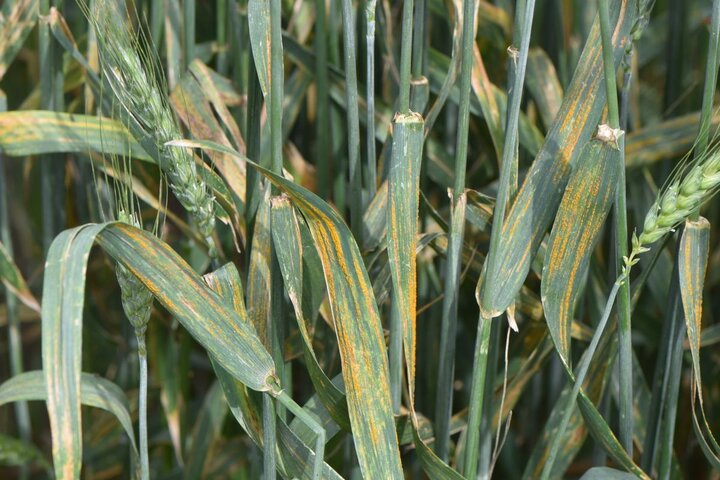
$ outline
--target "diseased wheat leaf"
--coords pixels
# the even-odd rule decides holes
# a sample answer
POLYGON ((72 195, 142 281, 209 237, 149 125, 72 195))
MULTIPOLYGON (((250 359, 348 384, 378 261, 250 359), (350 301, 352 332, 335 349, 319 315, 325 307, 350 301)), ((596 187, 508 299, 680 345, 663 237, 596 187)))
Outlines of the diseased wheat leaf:
POLYGON ((680 243, 678 261, 678 275, 683 308, 691 354, 693 371, 692 406, 693 424, 696 437, 700 446, 706 457, 716 469, 720 467, 720 448, 706 416, 703 397, 703 388, 700 364, 700 334, 702 330, 703 292, 707 268, 710 239, 710 223, 704 218, 700 217, 697 221, 687 220, 680 243), (700 414, 699 419, 695 406, 696 399, 700 405, 700 414))
POLYGON ((213 292, 207 289, 197 275, 172 249, 152 235, 125 224, 111 223, 83 226, 61 233, 52 244, 48 256, 44 283, 42 317, 43 329, 43 367, 48 390, 48 408, 53 436, 53 453, 55 473, 58 478, 76 478, 80 473, 82 453, 80 405, 80 364, 82 348, 82 316, 84 300, 85 274, 89 252, 96 239, 108 253, 140 279, 153 294, 223 366, 237 378, 255 390, 265 391, 273 389, 274 373, 272 360, 249 325, 238 321, 235 313, 224 306, 213 292))
POLYGON ((527 67, 527 74, 526 79, 528 91, 537 105, 541 117, 545 126, 550 127, 553 123, 562 103, 563 97, 563 92, 554 66, 551 60, 543 50, 538 48, 532 48, 529 52, 527 67))
MULTIPOLYGON (((571 84, 566 93, 560 110, 510 209, 501 231, 498 251, 490 253, 498 256, 493 272, 484 271, 480 287, 480 307, 483 318, 493 318, 499 315, 512 303, 528 272, 534 255, 547 229, 555 214, 573 167, 583 160, 579 154, 596 126, 605 104, 599 25, 596 20, 586 42, 571 84)), ((635 24, 636 2, 621 2, 616 0, 611 3, 611 17, 621 19, 613 38, 615 63, 619 62, 625 50, 630 28, 635 24)), ((646 0, 641 0, 640 11, 645 11, 646 0)))
MULTIPOLYGON (((263 437, 260 406, 248 394, 247 388, 229 374, 213 360, 213 366, 231 411, 238 422, 247 433, 256 445, 261 446, 263 437)), ((310 480, 314 458, 314 452, 283 422, 279 422, 278 427, 279 467, 281 475, 285 478, 299 478, 305 480, 310 480)), ((209 274, 205 275, 204 279, 214 291, 218 293, 225 303, 237 312, 243 322, 248 323, 247 315, 245 311, 242 286, 238 272, 233 264, 228 264, 209 274)), ((323 464, 323 478, 334 480, 342 479, 329 465, 323 464)))
POLYGON ((5 154, 15 156, 37 155, 56 152, 88 153, 93 152, 132 157, 151 162, 151 158, 135 140, 125 127, 115 120, 93 116, 46 111, 38 111, 26 110, 0 113, 0 147, 5 154))
POLYGON ((304 289, 304 277, 303 260, 305 253, 302 241, 302 235, 295 211, 286 195, 272 198, 271 229, 274 246, 286 291, 293 307, 302 341, 302 346, 306 365, 317 394, 324 406, 335 422, 345 429, 350 429, 347 406, 344 392, 340 391, 327 376, 320 366, 312 346, 312 340, 303 307, 304 289))
POLYGON ((38 0, 20 0, 18 1, 10 1, 4 2, 0 18, 0 80, 3 78, 8 68, 24 44, 26 39, 35 26, 38 15, 38 0))
POLYGON ((584 159, 573 172, 563 197, 551 232, 545 257, 541 288, 542 301, 549 330, 562 361, 569 366, 573 363, 570 357, 570 334, 575 305, 583 289, 593 250, 599 239, 603 225, 613 203, 620 163, 620 153, 618 149, 600 140, 591 140, 580 155, 584 159))
POLYGON ((387 224, 389 228, 387 235, 387 244, 388 260, 392 278, 393 295, 397 310, 401 320, 410 402, 414 404, 413 400, 415 385, 417 281, 417 267, 415 255, 417 247, 419 192, 420 170, 422 154, 424 123, 420 114, 411 113, 407 115, 398 115, 393 122, 393 136, 392 157, 388 180, 388 193, 387 224))
MULTIPOLYGON (((292 200, 295 207, 301 211, 312 233, 323 266, 340 353, 355 447, 363 475, 369 478, 401 478, 402 472, 397 437, 391 409, 387 355, 381 328, 378 308, 373 296, 368 275, 358 248, 349 229, 338 213, 316 195, 246 159, 292 200)), ((212 142, 183 140, 170 142, 174 146, 215 149, 244 158, 238 153, 212 142)))

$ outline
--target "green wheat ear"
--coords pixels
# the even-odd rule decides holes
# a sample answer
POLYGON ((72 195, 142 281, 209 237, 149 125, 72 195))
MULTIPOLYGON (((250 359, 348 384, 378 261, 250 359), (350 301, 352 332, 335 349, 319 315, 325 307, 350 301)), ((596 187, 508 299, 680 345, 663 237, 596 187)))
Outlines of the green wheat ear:
POLYGON ((633 235, 632 250, 629 256, 624 259, 625 266, 622 277, 626 278, 631 267, 639 261, 639 255, 649 250, 649 246, 659 240, 689 217, 692 212, 696 211, 715 194, 720 183, 720 149, 712 148, 692 162, 688 169, 680 171, 672 177, 668 185, 659 195, 657 199, 646 215, 640 236, 633 235))
POLYGON ((97 35, 102 74, 120 107, 132 121, 131 129, 139 141, 150 141, 157 149, 160 167, 166 175, 171 189, 182 205, 193 217, 201 234, 206 241, 212 258, 216 256, 212 235, 215 223, 215 213, 214 198, 198 173, 193 157, 187 150, 164 146, 167 142, 183 138, 167 102, 165 94, 157 79, 151 54, 141 55, 138 48, 142 46, 142 37, 132 30, 131 25, 122 19, 126 18, 113 0, 98 0, 93 3, 92 12, 86 12, 97 35))
MULTIPOLYGON (((153 299, 152 293, 145 286, 137 277, 121 264, 116 264, 116 274, 121 291, 122 306, 128 320, 134 328, 138 343, 138 351, 139 355, 146 356, 145 334, 150 317, 153 299)), ((128 215, 125 210, 121 210, 118 215, 118 221, 129 224, 140 228, 139 222, 135 216, 128 215)))

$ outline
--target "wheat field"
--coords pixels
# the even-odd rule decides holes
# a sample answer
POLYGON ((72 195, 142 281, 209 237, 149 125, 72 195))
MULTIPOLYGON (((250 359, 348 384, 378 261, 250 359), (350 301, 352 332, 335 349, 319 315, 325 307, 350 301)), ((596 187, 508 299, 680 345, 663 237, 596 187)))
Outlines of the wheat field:
POLYGON ((0 478, 15 479, 491 479, 720 479, 720 361, 718 209, 720 116, 715 102, 720 52, 720 0, 4 0, 0 14, 0 478))

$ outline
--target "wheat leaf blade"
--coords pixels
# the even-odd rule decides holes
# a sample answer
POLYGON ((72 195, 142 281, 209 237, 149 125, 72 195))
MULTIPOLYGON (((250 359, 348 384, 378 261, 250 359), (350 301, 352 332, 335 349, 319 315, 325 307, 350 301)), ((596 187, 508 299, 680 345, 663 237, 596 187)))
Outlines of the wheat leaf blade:
POLYGON ((214 355, 215 359, 234 376, 250 388, 260 391, 270 391, 274 370, 272 360, 253 329, 239 317, 239 313, 229 310, 220 300, 216 294, 208 289, 197 275, 169 246, 152 235, 129 226, 120 224, 110 224, 98 239, 104 250, 133 273, 150 289, 157 300, 177 318, 201 345, 214 355))
POLYGON ((270 53, 272 40, 271 41, 270 14, 270 2, 262 0, 249 0, 247 5, 248 11, 248 21, 251 46, 255 63, 255 68, 264 98, 268 96, 271 73, 271 57, 270 53))
POLYGON ((599 239, 602 227, 612 205, 617 182, 620 153, 615 147, 600 140, 591 140, 581 152, 582 162, 572 174, 562 200, 551 232, 545 257, 541 288, 541 295, 548 327, 560 357, 564 363, 571 366, 570 349, 570 332, 575 305, 582 290, 593 250, 599 239))
MULTIPOLYGON (((561 108, 546 138, 542 148, 534 161, 502 227, 493 271, 484 271, 483 276, 480 310, 484 318, 494 318, 504 311, 513 301, 529 270, 532 259, 556 211, 569 178, 573 165, 582 160, 579 156, 582 147, 589 138, 602 113, 605 100, 599 26, 596 20, 590 33, 570 86, 565 94, 561 108)), ((614 1, 611 6, 611 15, 620 20, 613 39, 615 59, 616 64, 621 59, 628 33, 635 22, 636 4, 614 1)), ((645 2, 641 2, 640 11, 645 11, 645 2)))
MULTIPOLYGON (((213 367, 215 371, 231 412, 241 426, 245 430, 256 445, 262 446, 261 440, 263 436, 259 408, 249 396, 246 387, 225 370, 213 360, 213 367)), ((278 423, 278 445, 281 454, 278 468, 288 477, 310 480, 310 474, 314 460, 314 454, 285 423, 278 423)), ((228 306, 232 306, 235 311, 240 313, 247 323, 243 298, 243 290, 239 274, 234 264, 228 264, 223 267, 211 273, 204 276, 205 281, 222 299, 228 306)), ((342 479, 326 462, 323 466, 323 478, 335 480, 342 479)))
MULTIPOLYGON (((321 199, 302 187, 289 181, 246 159, 248 163, 256 168, 293 201, 295 207, 301 211, 310 229, 322 261, 341 357, 342 370, 345 381, 348 406, 357 454, 363 475, 369 478, 400 478, 402 473, 397 436, 391 408, 387 356, 382 333, 378 309, 361 255, 349 229, 337 212, 321 199)), ((181 140, 168 143, 175 146, 213 149, 233 154, 241 158, 240 154, 213 142, 181 140)))
POLYGON ((13 156, 35 155, 60 152, 79 153, 97 152, 118 155, 124 155, 147 161, 153 160, 135 140, 125 127, 115 120, 93 116, 58 112, 25 110, 0 113, 0 147, 5 154, 13 156))
POLYGON ((41 311, 40 304, 30 290, 25 280, 14 262, 12 257, 5 246, 0 241, 0 279, 4 285, 18 297, 24 304, 38 313, 41 311))
POLYGON ((697 221, 687 220, 680 244, 678 262, 678 274, 684 314, 692 361, 693 377, 693 419, 696 436, 707 459, 717 468, 720 464, 720 449, 706 417, 703 398, 703 386, 701 374, 700 355, 700 338, 702 329, 703 295, 710 243, 710 224, 705 218, 701 217, 697 221), (696 398, 700 405, 700 414, 699 419, 695 406, 696 398))
MULTIPOLYGON (((80 400, 82 404, 106 410, 114 415, 126 433, 134 456, 138 458, 138 452, 134 434, 132 419, 130 414, 126 395, 117 385, 108 380, 93 374, 81 373, 80 400)), ((47 401, 47 393, 46 382, 42 371, 28 371, 15 376, 0 385, 0 406, 7 403, 27 400, 47 401)))
POLYGON ((38 13, 38 0, 22 0, 13 2, 6 2, 3 6, 2 16, 4 21, 0 25, 0 79, 2 79, 13 60, 21 49, 28 36, 35 26, 38 13))
POLYGON ((295 211, 287 197, 283 195, 272 199, 271 229, 275 251, 283 278, 285 288, 294 310, 302 342, 303 353, 311 380, 323 405, 334 420, 344 428, 349 429, 350 425, 345 397, 344 393, 334 385, 321 368, 312 346, 312 340, 303 307, 304 289, 303 279, 306 275, 303 266, 303 259, 307 254, 303 244, 302 235, 295 211))
POLYGON ((393 137, 392 156, 388 182, 387 224, 390 228, 387 237, 388 259, 392 277, 393 293, 397 309, 401 318, 407 377, 411 402, 414 394, 415 374, 417 281, 417 269, 415 255, 417 243, 420 169, 422 154, 424 122, 419 114, 412 113, 405 115, 399 114, 393 122, 393 137))

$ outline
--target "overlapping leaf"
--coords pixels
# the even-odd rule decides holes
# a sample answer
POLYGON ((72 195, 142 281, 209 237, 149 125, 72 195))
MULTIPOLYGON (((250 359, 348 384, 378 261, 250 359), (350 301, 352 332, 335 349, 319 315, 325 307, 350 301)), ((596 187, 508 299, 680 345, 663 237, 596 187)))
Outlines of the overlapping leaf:
MULTIPOLYGON (((302 213, 313 236, 323 266, 341 358, 350 418, 357 455, 363 475, 369 478, 400 478, 402 474, 398 444, 391 408, 387 357, 378 310, 360 252, 347 226, 337 212, 315 195, 303 188, 247 160, 264 174, 273 184, 290 197, 293 203, 302 213)), ((214 149, 233 154, 242 158, 238 153, 212 142, 174 141, 171 145, 214 149)))
MULTIPOLYGON (((595 22, 586 42, 571 84, 566 93, 560 110, 513 204, 502 228, 498 250, 489 254, 498 256, 493 271, 484 271, 481 285, 480 308, 484 318, 493 318, 499 315, 512 303, 530 268, 532 259, 556 211, 574 165, 583 159, 578 155, 597 124, 605 104, 601 51, 599 33, 599 23, 595 22)), ((613 38, 616 63, 621 59, 630 29, 635 25, 637 2, 611 2, 611 17, 620 19, 613 38)), ((638 11, 646 11, 646 0, 641 0, 638 11)))

